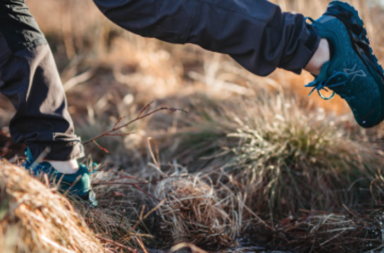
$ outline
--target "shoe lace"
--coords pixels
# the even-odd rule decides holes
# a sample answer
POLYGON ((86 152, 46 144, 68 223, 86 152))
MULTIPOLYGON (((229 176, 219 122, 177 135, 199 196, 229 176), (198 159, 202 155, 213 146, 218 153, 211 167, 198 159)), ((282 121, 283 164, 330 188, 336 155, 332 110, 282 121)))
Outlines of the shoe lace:
POLYGON ((91 164, 93 165, 89 167, 94 169, 90 172, 89 173, 89 174, 93 174, 99 171, 97 170, 100 168, 100 164, 94 163, 91 164))
MULTIPOLYGON (((333 98, 334 97, 336 93, 333 91, 332 95, 329 97, 325 97, 321 92, 321 90, 324 90, 328 92, 328 88, 327 90, 326 87, 330 88, 334 88, 340 86, 345 86, 348 80, 348 76, 346 73, 342 72, 334 71, 334 73, 328 78, 324 80, 320 80, 314 79, 316 80, 312 82, 305 86, 306 87, 314 87, 308 95, 309 96, 316 90, 321 98, 325 100, 329 100, 333 98)), ((353 98, 351 96, 351 98, 344 96, 346 95, 340 95, 344 98, 349 100, 353 98)))

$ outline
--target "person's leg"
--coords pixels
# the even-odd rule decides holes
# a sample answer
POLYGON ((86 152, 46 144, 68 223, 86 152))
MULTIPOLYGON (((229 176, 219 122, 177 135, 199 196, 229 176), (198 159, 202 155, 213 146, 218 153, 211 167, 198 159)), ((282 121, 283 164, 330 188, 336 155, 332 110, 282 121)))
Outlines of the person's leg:
POLYGON ((26 151, 26 160, 24 166, 33 175, 47 173, 52 181, 61 182, 59 188, 72 194, 87 200, 93 205, 98 205, 91 187, 89 170, 85 165, 77 163, 76 159, 84 156, 83 149, 80 138, 75 135, 72 120, 67 110, 67 101, 51 50, 45 38, 25 4, 25 0, 0 0, 0 92, 9 98, 16 109, 16 113, 10 123, 10 130, 12 138, 18 143, 25 143, 28 147, 26 151), (35 160, 42 155, 45 157, 43 161, 35 160))
POLYGON ((65 95, 52 53, 43 35, 25 4, 25 0, 0 0, 0 56, 0 91, 11 100, 17 111, 10 123, 10 131, 15 143, 25 143, 30 149, 36 159, 48 146, 51 150, 44 159, 55 161, 70 161, 83 156, 83 148, 79 137, 75 135, 72 121, 67 109, 67 104, 65 95))
POLYGON ((305 70, 311 73, 316 76, 320 74, 321 69, 324 64, 330 60, 330 47, 329 42, 325 39, 321 39, 319 46, 315 53, 307 65, 304 69, 305 70))
POLYGON ((196 44, 208 50, 230 55, 241 65, 253 73, 262 76, 270 75, 276 68, 281 68, 298 73, 302 71, 311 59, 318 47, 320 38, 311 26, 306 24, 304 16, 300 14, 295 14, 281 11, 280 7, 266 0, 139 0, 93 0, 99 8, 111 21, 130 31, 146 37, 154 37, 172 43, 189 43, 196 44))
POLYGON ((315 81, 306 86, 313 88, 311 93, 316 90, 323 99, 331 99, 336 93, 346 100, 350 107, 357 122, 363 127, 372 127, 384 120, 384 72, 373 53, 369 43, 363 23, 354 9, 346 3, 338 1, 332 1, 323 17, 312 25, 308 24, 303 15, 292 13, 282 12, 279 6, 264 0, 148 0, 93 0, 99 8, 110 20, 128 30, 146 37, 153 37, 173 43, 193 43, 212 51, 228 54, 246 69, 258 75, 263 76, 267 75, 279 68, 298 73, 305 69, 317 76, 315 81), (330 98, 325 97, 319 92, 327 87, 335 92, 330 98), (330 57, 330 48, 334 54, 330 57))

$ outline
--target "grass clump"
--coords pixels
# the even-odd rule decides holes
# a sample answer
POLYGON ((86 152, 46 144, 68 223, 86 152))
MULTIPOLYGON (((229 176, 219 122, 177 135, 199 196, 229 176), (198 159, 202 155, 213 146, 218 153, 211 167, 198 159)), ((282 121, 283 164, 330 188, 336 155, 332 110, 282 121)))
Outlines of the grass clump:
POLYGON ((37 180, 29 176, 26 170, 10 164, 0 161, 0 247, 2 252, 68 252, 93 252, 98 253, 105 251, 98 240, 65 197, 48 188, 43 184, 37 180))
POLYGON ((358 212, 353 212, 346 208, 343 212, 338 212, 334 213, 319 211, 303 211, 298 218, 289 217, 281 220, 276 226, 276 236, 269 238, 276 245, 283 246, 297 252, 379 252, 383 247, 383 215, 382 208, 367 210, 361 210, 358 212))
MULTIPOLYGON (((146 213, 145 203, 138 199, 145 199, 137 193, 117 185, 103 185, 95 186, 95 190, 99 204, 98 207, 93 207, 87 202, 76 200, 71 195, 66 196, 59 194, 47 177, 34 178, 30 176, 25 168, 19 167, 0 160, 0 246, 4 253, 17 252, 85 252, 89 253, 114 252, 137 252, 141 250, 146 251, 144 245, 155 245, 149 230, 153 231, 153 227, 146 227, 147 221, 155 227, 154 217, 147 214, 145 220, 136 212, 141 209, 146 213), (124 194, 128 192, 129 194, 127 200, 124 194)), ((101 183, 124 178, 124 173, 112 173, 100 171, 93 176, 94 181, 101 183)))
POLYGON ((303 104, 297 98, 282 94, 260 94, 255 100, 245 100, 221 101, 212 106, 212 101, 206 103, 203 98, 198 99, 197 105, 189 110, 195 114, 180 124, 178 131, 174 136, 180 143, 173 155, 182 164, 189 164, 189 168, 203 168, 202 171, 208 172, 217 167, 231 175, 244 196, 247 196, 246 204, 258 213, 263 213, 265 218, 279 218, 296 213, 301 209, 336 210, 344 204, 352 207, 371 203, 370 192, 370 184, 378 170, 383 164, 373 145, 365 141, 362 137, 348 130, 347 126, 350 122, 311 108, 309 104, 303 104))
POLYGON ((217 196, 217 189, 203 181, 201 177, 192 175, 187 178, 169 178, 161 182, 156 186, 155 195, 157 198, 166 200, 165 204, 159 207, 158 213, 161 218, 161 237, 171 239, 170 245, 185 242, 189 242, 207 249, 218 249, 218 247, 232 247, 235 243, 234 238, 239 235, 241 228, 241 215, 242 211, 236 210, 237 202, 230 193, 226 198, 222 199, 217 196))
MULTIPOLYGON (((299 252, 352 252, 354 248, 370 250, 381 247, 381 238, 383 231, 381 220, 384 178, 379 170, 383 162, 366 135, 349 127, 349 118, 338 118, 318 110, 287 93, 260 93, 254 101, 235 96, 232 101, 220 101, 196 95, 186 104, 190 116, 170 119, 169 114, 155 115, 150 122, 160 132, 156 138, 160 143, 154 152, 148 139, 149 150, 145 166, 142 162, 129 169, 106 166, 102 166, 92 174, 93 184, 99 203, 98 208, 91 208, 72 199, 73 209, 67 200, 61 209, 55 201, 50 202, 51 197, 64 198, 32 178, 22 168, 13 174, 13 166, 4 164, 12 170, 0 169, 1 201, 1 220, 1 232, 10 237, 17 222, 7 217, 18 217, 17 209, 11 209, 10 201, 17 196, 16 204, 27 199, 32 214, 43 212, 47 207, 53 218, 47 216, 43 222, 48 227, 64 229, 63 239, 50 232, 54 243, 46 243, 43 247, 73 247, 91 243, 109 252, 146 252, 148 248, 168 249, 175 245, 195 245, 207 250, 233 249, 239 246, 238 237, 253 235, 253 246, 261 245, 277 249, 287 249, 299 252), (56 222, 58 214, 61 219, 62 208, 72 214, 78 225, 74 230, 79 232, 66 235, 68 226, 56 222), (84 242, 72 238, 81 231, 85 232, 84 242), (168 121, 172 123, 171 133, 165 136, 168 121), (36 182, 41 188, 33 186, 32 192, 30 182, 36 182), (95 234, 85 227, 85 222, 95 234), (24 176, 20 178, 13 178, 19 174, 24 176), (12 194, 21 190, 22 194, 12 194), (50 209, 54 202, 55 209, 50 209), (172 164, 164 163, 172 160, 172 164)), ((24 235, 18 245, 32 245, 41 251, 41 241, 47 241, 39 237, 41 227, 35 225, 30 233, 24 235)), ((22 213, 20 220, 27 219, 31 213, 22 213)), ((4 247, 17 246, 7 243, 4 247)), ((29 229, 28 220, 23 223, 29 229)), ((72 251, 84 252, 76 248, 72 251)))

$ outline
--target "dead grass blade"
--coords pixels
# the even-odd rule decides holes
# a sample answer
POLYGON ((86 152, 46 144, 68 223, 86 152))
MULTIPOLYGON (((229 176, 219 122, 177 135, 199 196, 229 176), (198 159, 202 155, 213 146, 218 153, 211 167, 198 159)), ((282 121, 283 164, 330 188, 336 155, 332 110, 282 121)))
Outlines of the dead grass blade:
POLYGON ((99 241, 95 236, 87 227, 84 221, 74 210, 72 206, 65 197, 53 191, 37 180, 28 175, 27 170, 15 166, 0 160, 0 203, 3 203, 0 208, 0 247, 7 245, 14 245, 13 250, 20 249, 30 252, 104 252, 104 250, 99 241), (12 237, 12 231, 17 231, 17 237, 12 237))

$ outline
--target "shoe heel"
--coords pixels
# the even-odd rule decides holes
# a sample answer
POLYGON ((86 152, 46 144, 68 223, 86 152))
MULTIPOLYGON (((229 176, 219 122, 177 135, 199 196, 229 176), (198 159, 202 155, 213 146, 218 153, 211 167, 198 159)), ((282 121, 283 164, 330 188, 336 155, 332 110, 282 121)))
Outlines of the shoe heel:
POLYGON ((345 2, 338 1, 334 1, 329 4, 329 6, 327 12, 330 12, 331 15, 336 17, 342 21, 344 22, 348 22, 351 24, 357 24, 360 26, 364 26, 364 22, 363 21, 360 17, 357 10, 352 6, 349 4, 345 2), (347 16, 346 13, 350 13, 347 16))
POLYGON ((367 67, 372 73, 375 77, 375 79, 381 79, 380 83, 384 83, 384 71, 379 63, 377 58, 374 54, 372 49, 370 46, 370 42, 363 21, 360 17, 357 10, 354 7, 347 3, 339 1, 334 1, 330 3, 325 15, 334 17, 340 20, 345 26, 349 32, 349 35, 356 53, 358 54, 367 67))

